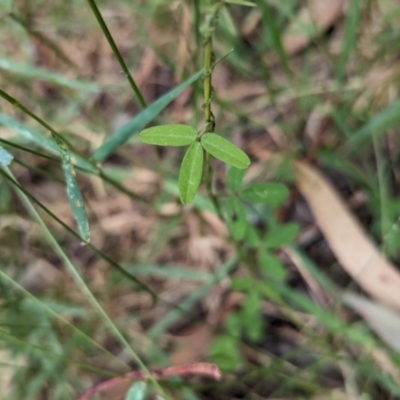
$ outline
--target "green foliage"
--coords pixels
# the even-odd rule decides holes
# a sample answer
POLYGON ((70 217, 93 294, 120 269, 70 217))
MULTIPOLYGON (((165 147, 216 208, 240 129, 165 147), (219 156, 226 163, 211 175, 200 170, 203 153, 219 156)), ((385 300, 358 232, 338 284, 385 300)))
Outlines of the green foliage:
POLYGON ((225 216, 225 220, 230 233, 233 239, 237 241, 241 240, 245 235, 247 226, 246 215, 244 208, 240 200, 236 197, 230 197, 224 204, 223 210, 225 216))
POLYGON ((240 169, 244 169, 248 168, 250 164, 250 160, 244 152, 229 141, 221 136, 213 133, 204 133, 201 138, 201 143, 205 150, 213 156, 227 164, 240 169))
POLYGON ((2 147, 0 145, 0 166, 4 166, 2 167, 8 166, 11 162, 13 158, 12 154, 11 154, 6 150, 2 147))
MULTIPOLYGON (((144 142, 150 144, 164 146, 183 146, 191 144, 184 157, 181 166, 179 174, 179 186, 180 198, 183 204, 188 204, 192 202, 196 194, 201 181, 203 169, 203 149, 207 152, 229 165, 233 166, 230 178, 230 183, 231 187, 239 187, 243 176, 240 172, 235 172, 234 169, 245 169, 250 165, 250 161, 248 157, 244 152, 227 140, 218 135, 211 133, 206 133, 201 136, 200 142, 195 142, 197 135, 195 129, 187 125, 175 124, 170 125, 158 126, 145 129, 140 134, 140 139, 144 142)), ((235 237, 243 237, 245 229, 244 220, 244 211, 241 207, 240 202, 228 203, 235 206, 235 210, 228 210, 229 220, 233 229, 235 237), (234 213, 239 212, 239 219, 237 222, 234 213)))
POLYGON ((224 371, 233 371, 237 369, 241 366, 242 362, 242 357, 240 352, 238 348, 238 344, 236 339, 231 336, 227 335, 222 335, 217 337, 213 341, 210 347, 209 352, 209 360, 215 363, 224 371))
MULTIPOLYGON (((399 48, 398 11, 391 6, 371 7, 355 0, 343 12, 342 24, 333 23, 338 46, 327 45, 330 37, 322 34, 319 24, 298 22, 291 34, 312 38, 299 57, 292 58, 285 31, 299 17, 297 0, 235 0, 204 2, 196 0, 183 10, 193 16, 193 29, 182 41, 190 51, 185 56, 176 50, 182 8, 165 1, 132 2, 124 0, 111 10, 109 2, 88 0, 93 12, 76 0, 39 8, 43 0, 25 7, 8 0, 2 22, 2 32, 9 31, 10 39, 1 38, 5 54, 0 59, 4 86, 30 106, 29 110, 12 97, 0 116, 1 132, 0 167, 10 167, 22 186, 15 186, 5 168, 0 168, 1 247, 0 252, 1 351, 24 359, 13 368, 11 398, 24 400, 77 398, 90 384, 90 379, 104 379, 132 368, 132 363, 147 371, 136 351, 151 365, 167 365, 169 354, 158 338, 188 321, 205 322, 195 306, 206 301, 216 286, 241 293, 240 300, 216 328, 208 359, 230 373, 228 380, 249 391, 239 397, 282 398, 331 396, 323 387, 324 367, 352 370, 345 380, 356 397, 387 398, 400 395, 399 385, 395 381, 400 364, 395 358, 381 364, 369 355, 382 352, 382 346, 361 322, 343 318, 338 294, 343 277, 338 275, 336 265, 321 267, 307 256, 308 247, 293 244, 300 230, 298 224, 278 222, 290 219, 298 198, 295 188, 291 199, 285 183, 293 182, 292 159, 296 153, 333 172, 333 183, 349 183, 352 199, 362 199, 356 210, 387 254, 397 259, 400 251, 398 177, 398 141, 395 133, 400 120, 400 103, 395 99, 397 74, 394 67, 399 48), (94 206, 93 218, 102 215, 113 217, 114 209, 101 208, 98 200, 111 201, 125 193, 145 216, 152 215, 151 235, 137 235, 138 248, 119 245, 138 232, 125 231, 103 234, 110 226, 95 220, 96 239, 106 237, 104 253, 89 243, 82 249, 56 225, 74 234, 59 218, 51 195, 64 180, 72 212, 84 241, 90 237, 79 181, 94 206), (218 215, 230 233, 226 263, 204 270, 193 263, 187 269, 163 256, 179 246, 187 219, 198 219, 201 234, 209 231, 204 211, 218 215), (67 36, 79 40, 102 32, 111 47, 119 72, 105 78, 100 66, 88 71, 78 68, 57 42, 67 36), (245 134, 270 128, 261 121, 270 120, 276 130, 268 132, 286 161, 270 166, 262 161, 244 178, 250 157, 216 132, 240 130, 245 134), (77 287, 32 294, 18 284, 30 258, 44 258, 72 276, 77 287), (284 356, 257 359, 257 368, 247 356, 249 347, 261 354, 266 334, 270 335, 270 304, 301 338, 284 356), (143 161, 136 147, 139 131, 141 142, 158 146, 189 146, 164 152, 144 166, 157 174, 157 184, 139 194, 127 184, 143 161), (240 101, 211 88, 215 59, 232 47, 234 51, 223 62, 229 65, 229 84, 253 83, 264 87, 240 101), (296 256, 313 283, 329 295, 331 302, 298 289, 292 282, 301 280, 295 272, 288 275, 281 249, 296 256), (161 75, 138 81, 149 94, 164 93, 148 106, 133 77, 142 67, 141 52, 154 52, 161 75), (191 93, 185 100, 185 113, 194 125, 167 124, 176 113, 164 114, 167 107, 189 86, 191 93), (157 308, 148 315, 135 300, 140 297, 137 275, 155 284, 156 294, 145 285, 140 287, 157 308), (117 273, 102 286, 86 270, 94 265, 111 265, 117 273), (112 36, 119 24, 132 31, 132 47, 125 40, 122 54, 112 36), (365 50, 360 34, 365 30, 363 21, 373 21, 374 45, 365 50), (318 129, 315 137, 308 129, 321 112, 325 121, 334 120, 334 129, 318 129), (179 285, 179 298, 164 302, 164 282, 179 285), (141 109, 119 129, 119 115, 136 112, 135 99, 141 109), (275 393, 259 393, 266 383, 280 382, 275 393), (130 356, 129 365, 108 351, 109 347, 130 356), (314 76, 323 62, 331 67, 322 69, 323 83, 314 76), (175 203, 178 198, 184 204, 194 203, 185 213, 175 203), (211 156, 227 164, 227 174, 212 160, 211 156), (66 133, 57 134, 46 121, 63 128, 66 133), (187 280, 197 287, 185 294, 187 280), (100 364, 109 366, 113 371, 96 369, 100 364), (150 26, 157 30, 157 35, 147 35, 150 26), (53 27, 49 42, 45 26, 53 27), (308 365, 309 355, 316 355, 316 361, 308 365), (135 303, 127 312, 127 298, 135 303), (167 43, 156 43, 153 37, 165 39, 167 43), (254 32, 248 31, 253 22, 258 22, 254 32), (116 318, 111 321, 102 306, 116 318), (42 64, 41 53, 50 55, 42 64), (100 146, 98 134, 106 137, 100 146), (183 155, 182 161, 170 155, 183 155), (79 265, 75 269, 69 257, 79 265)), ((200 380, 191 386, 183 378, 161 388, 136 381, 126 394, 125 400, 144 400, 150 387, 159 398, 203 398, 200 380)), ((233 390, 227 396, 225 384, 216 383, 214 398, 238 397, 233 390)), ((79 65, 91 65, 103 46, 91 46, 90 64, 84 58, 79 65)))
POLYGON ((112 133, 100 147, 94 152, 92 157, 96 162, 100 162, 104 160, 116 150, 120 146, 125 143, 136 133, 142 129, 155 118, 185 89, 201 77, 203 71, 199 71, 190 77, 185 81, 167 93, 143 110, 135 117, 122 127, 112 133))
POLYGON ((165 125, 157 126, 145 129, 140 134, 140 138, 144 143, 162 146, 185 146, 189 145, 195 141, 197 136, 196 130, 192 127, 187 125, 177 124, 171 125, 165 125))
POLYGON ((284 267, 277 257, 272 254, 265 248, 261 247, 258 254, 258 260, 259 266, 265 273, 268 278, 272 278, 275 280, 284 280, 286 277, 286 271, 284 267))
POLYGON ((293 241, 300 231, 299 225, 295 223, 287 223, 289 224, 279 225, 271 229, 270 229, 268 233, 263 241, 263 245, 267 248, 276 248, 281 246, 285 244, 289 244, 293 241))
POLYGON ((229 167, 227 177, 227 188, 233 192, 236 192, 241 188, 243 179, 245 173, 245 169, 240 169, 233 167, 229 167))
POLYGON ((57 145, 58 145, 60 152, 66 184, 66 189, 71 209, 79 230, 80 235, 85 242, 88 242, 90 238, 89 225, 83 198, 79 187, 76 178, 75 170, 71 161, 71 157, 69 152, 62 140, 60 140, 57 136, 53 136, 57 145))
POLYGON ((266 203, 272 206, 277 206, 281 204, 287 197, 289 193, 288 189, 285 185, 276 183, 256 183, 246 187, 242 192, 241 190, 240 196, 242 199, 251 203, 266 203))
POLYGON ((179 185, 180 197, 183 204, 188 204, 193 201, 201 181, 202 172, 203 168, 203 150, 201 144, 198 142, 196 142, 191 144, 191 145, 186 152, 181 165, 179 176, 179 185))
POLYGON ((146 397, 147 386, 145 382, 134 382, 129 389, 125 396, 125 400, 144 400, 146 397))

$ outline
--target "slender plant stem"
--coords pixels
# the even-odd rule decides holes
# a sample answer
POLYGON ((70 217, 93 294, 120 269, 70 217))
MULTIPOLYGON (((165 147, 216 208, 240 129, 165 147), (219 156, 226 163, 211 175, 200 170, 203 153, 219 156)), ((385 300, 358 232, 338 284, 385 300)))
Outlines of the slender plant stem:
MULTIPOLYGON (((215 62, 213 50, 213 36, 215 29, 219 11, 222 4, 223 3, 217 2, 212 5, 212 2, 208 12, 205 17, 203 32, 204 38, 203 49, 204 57, 203 64, 204 76, 203 74, 204 115, 206 127, 205 128, 205 132, 214 132, 215 126, 215 121, 211 106, 213 94, 212 79, 212 73, 215 62)), ((208 194, 215 208, 220 219, 223 220, 223 217, 219 201, 212 188, 212 173, 211 160, 209 154, 205 151, 205 158, 206 162, 204 163, 205 173, 205 181, 208 194)))
POLYGON ((55 140, 57 139, 61 140, 70 148, 74 151, 78 152, 74 146, 70 143, 61 135, 45 121, 27 108, 23 105, 17 100, 13 97, 1 89, 0 90, 0 96, 6 100, 15 107, 19 109, 32 118, 47 129, 49 130, 55 140))
POLYGON ((124 73, 142 108, 145 108, 147 105, 145 100, 141 92, 135 82, 113 38, 99 10, 94 0, 87 0, 107 40, 124 73))
POLYGON ((204 114, 206 125, 207 123, 206 130, 208 132, 214 132, 214 122, 212 119, 211 103, 212 87, 212 38, 211 36, 205 39, 204 48, 204 84, 203 88, 204 94, 204 114))

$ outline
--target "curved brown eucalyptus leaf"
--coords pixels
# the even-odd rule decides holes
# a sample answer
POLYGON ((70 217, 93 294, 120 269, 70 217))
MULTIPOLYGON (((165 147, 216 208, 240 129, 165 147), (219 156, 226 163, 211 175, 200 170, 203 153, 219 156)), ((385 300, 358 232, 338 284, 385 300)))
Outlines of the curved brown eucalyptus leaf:
POLYGON ((341 265, 364 290, 370 295, 381 302, 400 310, 400 275, 396 268, 380 253, 376 245, 365 231, 359 222, 350 212, 336 191, 316 169, 303 162, 295 162, 294 167, 298 188, 310 207, 316 222, 331 249, 341 265))

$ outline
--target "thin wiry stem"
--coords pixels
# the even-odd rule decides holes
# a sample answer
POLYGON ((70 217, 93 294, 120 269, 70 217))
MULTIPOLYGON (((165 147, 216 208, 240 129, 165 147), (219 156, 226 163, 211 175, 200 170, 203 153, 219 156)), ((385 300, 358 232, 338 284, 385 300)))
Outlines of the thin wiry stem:
POLYGON ((143 96, 130 73, 128 68, 114 40, 100 12, 94 0, 87 0, 109 44, 123 71, 141 106, 143 109, 147 106, 146 102, 143 96))

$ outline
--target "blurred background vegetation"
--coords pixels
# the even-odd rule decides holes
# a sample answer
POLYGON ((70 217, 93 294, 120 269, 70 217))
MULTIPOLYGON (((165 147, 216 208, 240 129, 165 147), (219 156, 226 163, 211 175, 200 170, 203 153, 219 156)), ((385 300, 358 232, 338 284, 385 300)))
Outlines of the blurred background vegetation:
POLYGON ((253 183, 278 182, 289 188, 285 198, 260 204, 243 195, 246 229, 242 232, 234 212, 218 216, 204 186, 190 206, 180 205, 177 182, 182 152, 181 148, 158 148, 140 143, 137 133, 147 125, 182 123, 204 130, 202 82, 203 48, 202 27, 211 3, 205 0, 96 1, 97 7, 119 51, 114 52, 95 14, 92 1, 1 0, 0 15, 0 399, 77 399, 92 385, 131 371, 208 362, 217 364, 223 373, 220 380, 185 375, 165 380, 149 379, 145 386, 122 381, 92 399, 400 399, 400 315, 400 278, 395 263, 400 261, 399 79, 400 75, 400 6, 396 0, 288 0, 226 1, 219 14, 213 41, 216 63, 212 76, 216 131, 247 152, 253 163, 243 178, 213 159, 213 191, 223 204, 229 195, 240 197, 239 188, 253 183), (100 159, 92 156, 108 138, 123 133, 126 139, 100 159), (85 243, 86 219, 69 205, 79 198, 79 186, 89 222, 90 243, 85 243), (144 108, 122 69, 117 55, 123 59, 145 101, 144 108))

